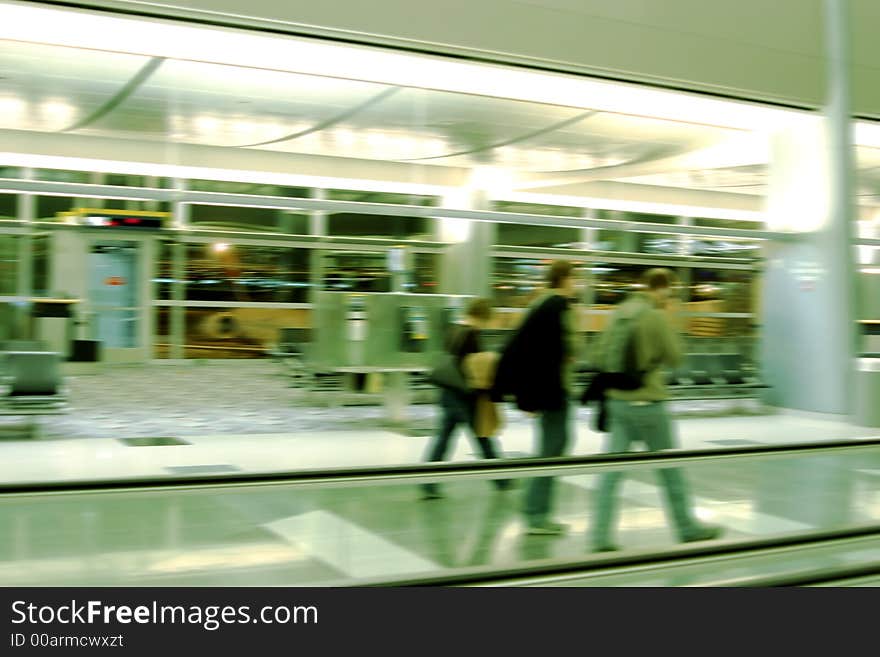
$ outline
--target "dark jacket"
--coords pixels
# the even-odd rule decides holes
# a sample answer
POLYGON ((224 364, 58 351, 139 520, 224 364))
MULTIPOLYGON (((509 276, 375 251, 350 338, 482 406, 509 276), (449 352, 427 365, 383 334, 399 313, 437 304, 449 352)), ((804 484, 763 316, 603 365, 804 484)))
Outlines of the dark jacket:
POLYGON ((621 373, 597 372, 581 396, 581 403, 585 405, 595 402, 596 406, 593 417, 593 428, 600 432, 607 432, 609 428, 609 416, 606 395, 606 391, 613 389, 618 390, 631 390, 639 388, 641 383, 634 380, 630 375, 621 373))
POLYGON ((569 357, 563 315, 569 308, 569 300, 556 294, 547 297, 531 310, 504 347, 498 363, 492 395, 493 400, 501 401, 508 396, 513 396, 519 409, 529 412, 562 409, 567 402, 563 368, 569 357))
POLYGON ((460 368, 462 367, 462 362, 467 355, 481 351, 479 335, 479 330, 472 326, 457 324, 452 326, 445 336, 445 350, 455 356, 460 368))

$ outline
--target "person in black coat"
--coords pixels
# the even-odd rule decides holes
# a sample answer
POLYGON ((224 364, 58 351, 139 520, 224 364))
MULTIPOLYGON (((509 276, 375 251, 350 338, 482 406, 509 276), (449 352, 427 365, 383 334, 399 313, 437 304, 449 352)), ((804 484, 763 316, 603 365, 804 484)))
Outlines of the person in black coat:
MULTIPOLYGON (((548 291, 531 305, 525 318, 503 350, 496 373, 493 397, 497 402, 512 396, 518 408, 535 415, 538 421, 538 457, 563 456, 570 442, 569 411, 569 399, 574 361, 574 333, 572 325, 571 299, 574 293, 573 265, 568 261, 560 260, 552 263, 547 274, 548 291)), ((552 477, 539 477, 531 480, 525 494, 524 510, 527 524, 527 533, 534 535, 556 535, 564 533, 566 527, 550 518, 555 484, 552 477)))

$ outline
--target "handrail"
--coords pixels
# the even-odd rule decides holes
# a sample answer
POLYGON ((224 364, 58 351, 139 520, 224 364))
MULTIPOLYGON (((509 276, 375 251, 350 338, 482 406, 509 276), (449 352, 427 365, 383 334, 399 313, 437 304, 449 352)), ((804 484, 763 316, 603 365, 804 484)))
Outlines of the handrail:
MULTIPOLYGON (((552 585, 553 580, 571 579, 612 574, 606 571, 616 570, 633 571, 647 568, 674 567, 698 563, 720 557, 742 557, 770 555, 794 548, 818 547, 852 539, 880 538, 880 524, 871 524, 828 530, 822 530, 742 541, 726 541, 678 545, 662 551, 642 551, 616 554, 601 553, 585 559, 551 559, 520 566, 502 568, 483 566, 460 569, 455 572, 428 576, 368 581, 341 582, 337 586, 497 586, 552 585)), ((791 581, 793 585, 798 585, 800 578, 795 574, 725 581, 712 586, 778 586, 777 582, 791 581)), ((805 581, 818 578, 815 572, 801 577, 805 581)), ((857 574, 875 574, 871 571, 857 574)), ((880 569, 880 563, 873 566, 880 569)))
POLYGON ((802 456, 827 453, 856 452, 880 447, 880 436, 836 441, 795 443, 786 445, 762 445, 698 450, 694 449, 671 450, 662 452, 635 452, 564 457, 412 464, 261 473, 231 473, 207 476, 177 475, 139 477, 108 480, 73 480, 0 484, 0 496, 85 492, 105 492, 156 489, 281 485, 299 487, 359 486, 426 483, 453 479, 488 479, 530 476, 553 476, 601 472, 624 468, 630 470, 689 465, 723 460, 802 456))
POLYGON ((762 588, 777 587, 831 585, 838 583, 843 586, 846 580, 867 577, 880 576, 880 561, 871 563, 852 566, 838 566, 782 575, 753 578, 737 582, 727 582, 714 585, 717 586, 762 588))

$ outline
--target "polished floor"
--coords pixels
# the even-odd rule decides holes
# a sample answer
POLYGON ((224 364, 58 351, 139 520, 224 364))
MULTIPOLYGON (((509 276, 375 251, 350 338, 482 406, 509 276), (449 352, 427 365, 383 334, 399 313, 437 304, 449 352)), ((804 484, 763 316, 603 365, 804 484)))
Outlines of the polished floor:
MULTIPOLYGON (((325 407, 304 405, 297 390, 290 389, 277 363, 258 361, 233 364, 152 365, 108 368, 97 375, 69 377, 71 408, 67 415, 38 417, 42 432, 37 440, 26 438, 23 429, 30 418, 0 416, 0 481, 10 483, 78 479, 113 479, 129 477, 283 471, 340 466, 383 465, 420 462, 436 423, 436 406, 425 404, 409 406, 410 421, 405 429, 387 424, 382 406, 325 407)), ((681 447, 693 449, 861 438, 880 436, 880 428, 855 427, 843 418, 768 409, 718 416, 728 402, 680 402, 673 405, 681 447)), ((499 436, 501 450, 510 458, 533 454, 533 421, 514 409, 505 409, 506 424, 499 436)), ((603 435, 591 430, 589 409, 577 408, 571 454, 590 454, 602 451, 603 435)), ((476 458, 474 446, 461 435, 450 458, 464 460, 476 458)))
MULTIPOLYGON (((556 509, 558 519, 569 524, 569 533, 561 537, 526 536, 520 511, 521 488, 499 493, 482 480, 444 484, 445 498, 422 502, 414 485, 325 489, 299 489, 284 485, 235 488, 0 497, 0 531, 6 539, 0 546, 0 585, 342 585, 444 573, 475 566, 512 567, 551 558, 590 558, 588 534, 597 475, 573 475, 560 479, 556 509)), ((857 453, 712 463, 686 468, 698 517, 726 527, 726 541, 880 522, 880 449, 857 453)), ((650 470, 630 473, 621 489, 622 511, 617 540, 625 550, 662 550, 675 544, 664 515, 662 497, 650 470)))
MULTIPOLYGON (((496 493, 485 480, 444 483, 445 498, 421 502, 417 487, 380 485, 345 489, 306 489, 280 485, 236 488, 0 497, 0 585, 335 585, 445 573, 473 566, 513 566, 549 558, 589 558, 588 533, 597 475, 564 476, 559 481, 557 516, 570 527, 565 537, 525 536, 520 508, 522 488, 496 493)), ((406 430, 386 425, 382 407, 323 408, 304 405, 273 364, 262 362, 231 371, 227 365, 158 366, 108 369, 100 375, 71 377, 71 414, 43 419, 43 435, 37 440, 22 439, 15 417, 0 423, 0 481, 7 483, 280 471, 419 462, 426 451, 437 409, 428 405, 410 406, 411 421, 406 430)), ((697 517, 725 526, 725 540, 732 541, 880 521, 880 450, 851 454, 718 462, 688 467, 697 517)), ((878 437, 880 430, 854 426, 841 418, 767 409, 718 417, 692 404, 675 406, 680 446, 694 449, 878 437)), ((618 541, 625 550, 661 550, 675 544, 664 514, 661 493, 650 470, 628 475, 620 491, 623 504, 618 541)), ((528 456, 533 450, 532 420, 508 409, 500 443, 507 459, 528 456)), ((603 437, 589 428, 589 412, 578 408, 571 454, 600 453, 603 437)), ((460 461, 476 458, 474 446, 461 434, 451 458, 460 461)))

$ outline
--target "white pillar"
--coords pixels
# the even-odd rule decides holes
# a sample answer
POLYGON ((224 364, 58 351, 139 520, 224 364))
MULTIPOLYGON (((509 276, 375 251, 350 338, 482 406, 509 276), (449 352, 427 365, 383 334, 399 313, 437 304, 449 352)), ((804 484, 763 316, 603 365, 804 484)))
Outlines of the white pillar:
MULTIPOLYGON (((491 253, 495 240, 495 223, 455 218, 442 218, 437 219, 438 224, 437 229, 439 239, 448 243, 441 257, 439 283, 439 292, 446 294, 465 294, 486 297, 490 297, 491 273, 491 253)), ((488 199, 486 191, 476 188, 464 188, 442 198, 442 206, 453 209, 464 209, 483 210, 488 209, 488 199)))
POLYGON ((772 387, 767 400, 781 406, 819 412, 851 414, 853 363, 857 343, 856 278, 854 265, 852 192, 852 148, 848 96, 848 71, 846 65, 846 3, 841 0, 825 0, 829 64, 827 104, 823 115, 800 120, 773 136, 766 211, 769 229, 789 231, 791 237, 768 244, 765 252, 767 260, 762 305, 761 351, 766 380, 772 387))

